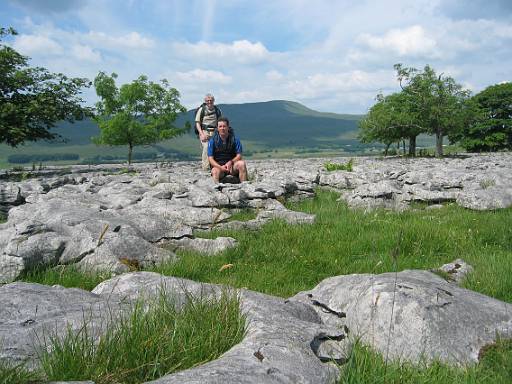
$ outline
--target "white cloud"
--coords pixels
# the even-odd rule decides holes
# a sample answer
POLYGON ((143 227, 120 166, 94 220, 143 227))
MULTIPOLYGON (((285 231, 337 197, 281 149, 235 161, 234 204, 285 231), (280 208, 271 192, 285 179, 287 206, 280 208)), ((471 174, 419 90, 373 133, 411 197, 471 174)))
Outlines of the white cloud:
POLYGON ((322 93, 336 91, 336 92, 359 91, 373 91, 384 88, 389 88, 397 85, 393 71, 382 71, 368 72, 360 70, 354 70, 343 73, 319 73, 309 76, 304 85, 312 89, 322 92, 322 93))
POLYGON ((266 71, 265 76, 266 78, 271 81, 276 81, 281 80, 284 78, 283 74, 278 71, 274 70, 272 70, 267 72, 266 71))
POLYGON ((14 41, 13 48, 26 55, 61 55, 64 51, 61 45, 54 40, 46 36, 42 35, 18 35, 14 41))
MULTIPOLYGON (((444 4, 450 0, 375 0, 362 2, 321 0, 312 3, 305 0, 281 0, 274 2, 250 2, 205 0, 168 2, 148 0, 144 6, 134 0, 126 3, 83 0, 81 7, 70 8, 65 16, 55 12, 56 7, 45 4, 42 8, 53 8, 47 12, 25 11, 28 7, 17 6, 7 25, 14 25, 22 35, 10 38, 16 49, 32 58, 31 64, 45 66, 51 71, 92 78, 101 70, 119 73, 119 84, 129 82, 144 73, 153 81, 165 77, 180 91, 182 103, 197 106, 206 92, 213 92, 221 103, 262 101, 274 99, 283 99, 299 101, 314 109, 337 112, 364 112, 378 92, 390 93, 398 90, 393 65, 398 62, 420 69, 428 63, 439 73, 443 72, 477 91, 499 81, 511 78, 512 26, 510 17, 487 17, 473 5, 472 17, 454 17, 445 11, 444 4)), ((462 0, 453 0, 457 11, 466 7, 462 0)))
POLYGON ((390 51, 402 56, 412 56, 439 57, 436 40, 429 36, 423 27, 418 25, 415 25, 411 27, 403 29, 391 29, 382 36, 377 36, 365 33, 358 36, 358 41, 372 49, 380 51, 390 51))
POLYGON ((263 44, 259 42, 253 43, 247 40, 239 40, 232 43, 233 44, 217 43, 209 43, 202 41, 195 44, 189 43, 175 43, 173 46, 177 54, 186 57, 196 57, 201 59, 208 58, 208 60, 226 60, 226 64, 230 61, 235 61, 241 63, 256 63, 269 59, 270 53, 263 44))
POLYGON ((221 72, 210 70, 195 69, 187 72, 177 72, 175 76, 179 80, 187 82, 215 84, 227 84, 231 83, 232 79, 230 76, 227 76, 221 72))
POLYGON ((85 35, 84 39, 89 41, 94 46, 117 50, 130 49, 152 49, 156 45, 154 40, 142 36, 137 32, 131 32, 123 35, 115 36, 108 35, 103 32, 92 31, 85 35))
POLYGON ((101 54, 90 47, 86 45, 83 45, 79 44, 72 47, 72 52, 73 56, 79 60, 90 61, 88 62, 96 63, 101 62, 101 54))

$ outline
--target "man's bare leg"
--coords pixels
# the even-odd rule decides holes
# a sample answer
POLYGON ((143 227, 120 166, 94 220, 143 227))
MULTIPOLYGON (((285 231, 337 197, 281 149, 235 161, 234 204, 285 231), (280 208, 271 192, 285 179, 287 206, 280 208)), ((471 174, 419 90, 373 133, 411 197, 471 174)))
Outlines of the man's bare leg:
POLYGON ((246 181, 247 181, 247 171, 246 164, 244 160, 238 160, 233 166, 234 173, 238 175, 238 177, 241 182, 246 181))
POLYGON ((219 183, 219 180, 224 176, 224 172, 220 171, 218 168, 212 168, 211 173, 213 179, 215 183, 219 183))

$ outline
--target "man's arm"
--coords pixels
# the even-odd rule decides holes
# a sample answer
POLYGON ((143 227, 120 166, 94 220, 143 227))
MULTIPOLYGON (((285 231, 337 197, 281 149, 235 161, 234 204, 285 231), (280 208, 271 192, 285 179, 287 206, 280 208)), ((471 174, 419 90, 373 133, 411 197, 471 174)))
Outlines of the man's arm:
POLYGON ((215 160, 213 156, 208 156, 208 159, 210 164, 212 168, 217 168, 221 170, 221 171, 225 171, 225 169, 215 160))
POLYGON ((195 117, 195 123, 198 134, 200 141, 204 142, 207 141, 207 136, 205 132, 203 131, 201 123, 201 116, 202 107, 198 109, 198 110, 195 117))
POLYGON ((208 159, 210 164, 212 168, 217 168, 223 172, 227 172, 230 173, 233 167, 233 164, 238 161, 242 159, 242 156, 239 152, 233 159, 229 160, 226 164, 222 165, 221 165, 215 160, 213 156, 208 156, 208 159))

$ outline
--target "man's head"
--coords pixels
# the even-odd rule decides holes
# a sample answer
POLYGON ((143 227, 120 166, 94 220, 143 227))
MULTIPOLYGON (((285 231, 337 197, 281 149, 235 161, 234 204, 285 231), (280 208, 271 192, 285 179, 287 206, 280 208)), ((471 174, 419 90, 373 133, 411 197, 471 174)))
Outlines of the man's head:
POLYGON ((209 93, 205 95, 204 101, 207 106, 211 108, 212 107, 214 106, 215 99, 213 95, 209 93))
POLYGON ((220 137, 224 140, 228 137, 229 133, 229 121, 226 117, 220 116, 217 122, 217 129, 220 137))

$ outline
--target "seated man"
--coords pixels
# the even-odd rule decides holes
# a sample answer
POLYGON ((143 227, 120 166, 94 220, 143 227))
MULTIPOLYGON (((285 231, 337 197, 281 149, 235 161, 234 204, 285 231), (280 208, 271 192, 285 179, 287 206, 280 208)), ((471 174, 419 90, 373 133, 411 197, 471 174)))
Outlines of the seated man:
POLYGON ((226 174, 237 176, 242 181, 247 181, 247 170, 245 162, 242 158, 242 146, 239 140, 233 133, 229 126, 229 120, 224 117, 220 117, 217 122, 217 131, 208 143, 208 158, 211 168, 211 172, 213 179, 217 184, 226 174))

